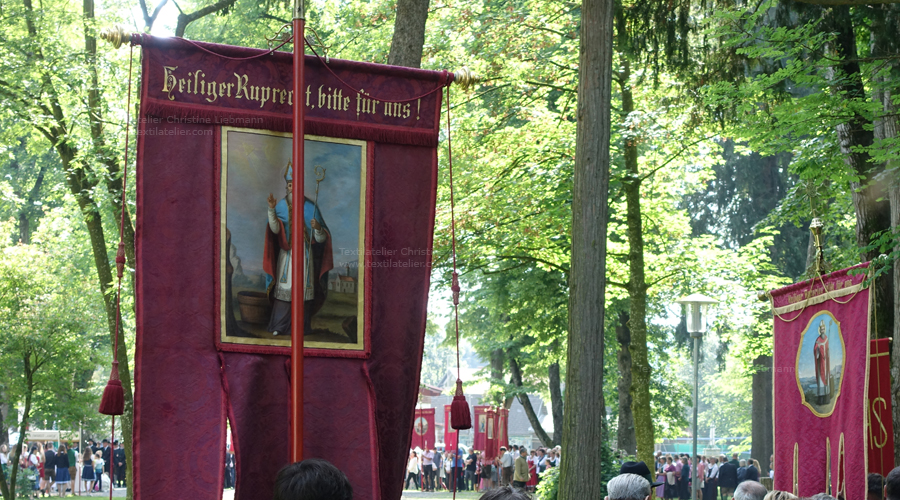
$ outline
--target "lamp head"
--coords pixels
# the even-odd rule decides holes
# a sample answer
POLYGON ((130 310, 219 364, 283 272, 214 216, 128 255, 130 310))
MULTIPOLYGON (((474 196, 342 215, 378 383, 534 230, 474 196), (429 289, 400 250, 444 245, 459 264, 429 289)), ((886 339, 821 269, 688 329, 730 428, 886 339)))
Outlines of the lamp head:
POLYGON ((718 304, 718 301, 704 295, 695 293, 677 300, 675 302, 686 306, 688 314, 687 317, 687 329, 693 336, 698 336, 706 331, 706 318, 709 306, 718 304))

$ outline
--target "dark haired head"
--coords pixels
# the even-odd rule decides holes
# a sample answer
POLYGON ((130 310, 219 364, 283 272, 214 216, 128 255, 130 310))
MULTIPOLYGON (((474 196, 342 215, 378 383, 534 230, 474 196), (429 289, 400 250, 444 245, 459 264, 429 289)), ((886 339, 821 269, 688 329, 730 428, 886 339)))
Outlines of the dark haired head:
POLYGON ((532 498, 524 489, 520 489, 508 486, 498 488, 490 489, 481 496, 478 500, 532 500, 532 498))
POLYGON ((881 500, 883 495, 884 487, 884 479, 880 474, 874 473, 870 473, 867 477, 867 500, 881 500))
POLYGON ((351 485, 344 474, 327 460, 311 458, 285 466, 279 472, 275 481, 274 494, 274 500, 352 500, 353 495, 351 485))
POLYGON ((900 467, 892 469, 885 478, 885 500, 900 500, 900 467))

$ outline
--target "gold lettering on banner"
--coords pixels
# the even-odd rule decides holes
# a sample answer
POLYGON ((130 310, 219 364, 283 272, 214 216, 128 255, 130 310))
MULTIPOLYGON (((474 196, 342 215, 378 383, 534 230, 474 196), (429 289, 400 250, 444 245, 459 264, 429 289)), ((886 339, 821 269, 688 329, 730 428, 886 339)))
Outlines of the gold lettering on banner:
POLYGON ((886 399, 879 397, 874 400, 871 403, 869 414, 869 438, 872 445, 876 448, 881 449, 886 445, 888 438, 886 428, 883 422, 881 411, 884 411, 887 409, 886 399), (879 426, 879 435, 876 436, 873 429, 872 420, 873 415, 879 426), (879 404, 882 406, 882 410, 880 411, 876 408, 879 404))
POLYGON ((851 287, 853 284, 851 278, 844 281, 837 281, 828 283, 823 286, 819 286, 812 289, 789 295, 787 298, 788 304, 795 304, 820 295, 851 287))
MULTIPOLYGON (((203 95, 206 102, 213 103, 226 98, 253 101, 263 108, 268 104, 286 104, 293 106, 293 90, 282 88, 254 85, 250 75, 233 73, 234 78, 226 81, 206 80, 207 73, 199 69, 188 71, 178 71, 180 66, 163 66, 163 84, 161 90, 171 102, 180 94, 203 95)), ((353 97, 345 94, 345 89, 333 88, 324 84, 316 88, 307 86, 300 101, 309 109, 324 109, 335 112, 348 113, 355 113, 357 120, 379 115, 404 120, 420 120, 421 99, 417 99, 415 113, 411 102, 383 102, 373 98, 363 89, 353 97)))
POLYGON ((175 97, 172 94, 175 88, 177 81, 173 73, 178 67, 176 66, 163 66, 164 70, 164 82, 162 92, 167 93, 169 100, 174 100, 175 97))

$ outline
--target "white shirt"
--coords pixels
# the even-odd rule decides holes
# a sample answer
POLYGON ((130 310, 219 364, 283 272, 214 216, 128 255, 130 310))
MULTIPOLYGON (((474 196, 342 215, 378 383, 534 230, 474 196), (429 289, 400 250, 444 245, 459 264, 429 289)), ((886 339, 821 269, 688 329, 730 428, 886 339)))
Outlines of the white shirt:
POLYGON ((408 463, 407 470, 409 473, 418 474, 419 470, 418 463, 418 458, 416 457, 411 457, 408 463))
POLYGON ((7 465, 8 463, 9 457, 7 453, 0 453, 0 465, 7 465))
POLYGON ((712 464, 707 470, 707 477, 711 479, 717 478, 719 470, 719 468, 717 464, 712 464))
POLYGON ((512 467, 513 467, 513 457, 511 453, 507 451, 501 458, 501 466, 505 468, 512 467))

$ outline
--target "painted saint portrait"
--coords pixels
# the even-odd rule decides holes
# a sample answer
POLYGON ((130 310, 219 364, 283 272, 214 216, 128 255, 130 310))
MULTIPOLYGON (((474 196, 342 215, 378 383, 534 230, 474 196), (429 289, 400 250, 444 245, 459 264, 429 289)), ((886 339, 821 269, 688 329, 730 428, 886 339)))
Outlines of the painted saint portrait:
POLYGON ((428 431, 428 422, 425 418, 420 416, 415 421, 414 430, 417 435, 424 436, 428 431))
POLYGON ((487 439, 493 439, 494 437, 494 418, 491 416, 488 417, 487 426, 487 439))
POLYGON ((301 173, 294 170, 291 160, 291 134, 223 127, 221 154, 221 343, 264 346, 289 347, 291 343, 292 289, 300 285, 304 304, 303 331, 305 348, 364 351, 364 290, 366 159, 366 142, 310 136, 305 139, 304 206, 303 235, 293 235, 291 220, 295 201, 292 197, 293 182, 301 173), (292 283, 292 266, 304 266, 303 284, 292 283), (303 256, 292 255, 294 237, 302 237, 303 256))
POLYGON ((798 350, 796 371, 798 386, 803 399, 803 404, 810 408, 816 416, 829 416, 833 411, 835 402, 839 396, 843 374, 844 360, 844 344, 839 324, 829 312, 824 311, 813 316, 803 334, 798 350))
POLYGON ((486 429, 486 419, 487 415, 482 414, 480 416, 479 414, 478 425, 479 433, 485 433, 486 429))

